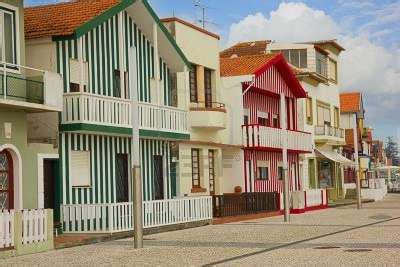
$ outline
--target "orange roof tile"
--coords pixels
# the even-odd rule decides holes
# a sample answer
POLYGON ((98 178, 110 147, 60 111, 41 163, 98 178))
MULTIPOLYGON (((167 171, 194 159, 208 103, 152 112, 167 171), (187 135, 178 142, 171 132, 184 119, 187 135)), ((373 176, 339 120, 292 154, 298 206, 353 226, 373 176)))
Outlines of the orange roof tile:
POLYGON ((345 137, 346 145, 351 146, 355 145, 354 144, 354 138, 353 129, 345 129, 345 137))
POLYGON ((257 70, 263 66, 278 55, 276 54, 264 54, 258 55, 247 56, 228 58, 220 57, 220 72, 222 77, 230 76, 234 76, 249 75, 254 74, 257 70))
POLYGON ((25 22, 25 38, 30 39, 58 36, 67 36, 73 34, 76 29, 80 26, 109 9, 120 2, 120 0, 76 0, 70 2, 30 7, 25 8, 24 14, 25 22))
POLYGON ((361 93, 359 92, 351 92, 349 93, 341 93, 340 96, 340 104, 341 112, 359 112, 361 108, 361 93))
POLYGON ((263 40, 259 41, 241 42, 240 42, 220 52, 220 57, 228 58, 233 56, 236 55, 237 57, 253 55, 265 54, 266 53, 267 45, 271 42, 268 40, 263 40))
POLYGON ((165 23, 174 22, 178 22, 182 24, 192 28, 196 30, 206 34, 219 40, 220 38, 220 36, 216 34, 199 27, 198 26, 184 20, 176 17, 171 17, 169 18, 164 18, 160 20, 161 22, 165 23))

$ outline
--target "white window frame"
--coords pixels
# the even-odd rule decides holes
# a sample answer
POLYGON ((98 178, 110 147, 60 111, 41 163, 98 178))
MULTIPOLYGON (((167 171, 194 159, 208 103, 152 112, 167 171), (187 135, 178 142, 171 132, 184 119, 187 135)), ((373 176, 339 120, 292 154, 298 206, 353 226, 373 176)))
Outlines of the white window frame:
POLYGON ((271 173, 270 162, 268 161, 262 161, 258 160, 257 162, 256 175, 256 180, 263 181, 269 181, 271 178, 271 173), (268 175, 267 179, 260 179, 259 176, 259 168, 261 167, 266 167, 268 170, 268 175))
POLYGON ((71 150, 69 160, 69 175, 70 179, 71 187, 76 188, 86 188, 91 187, 91 163, 92 165, 91 158, 91 152, 87 150, 71 150), (81 179, 82 177, 78 180, 83 180, 83 182, 77 181, 76 180, 78 179, 73 177, 75 176, 71 174, 74 173, 72 161, 72 157, 73 153, 88 153, 86 154, 88 161, 88 165, 89 165, 86 171, 87 172, 86 174, 82 174, 83 178, 87 178, 85 179, 81 179))
MULTIPOLYGON (((11 63, 16 65, 20 65, 20 37, 19 16, 19 11, 17 7, 4 3, 0 3, 0 20, 3 27, 2 32, 1 30, 2 35, 0 36, 2 39, 1 41, 3 45, 2 49, 2 53, 0 61, 5 61, 5 51, 4 46, 5 42, 4 37, 4 13, 8 13, 12 14, 12 13, 8 11, 3 9, 3 8, 11 10, 14 12, 15 20, 15 24, 13 28, 13 38, 16 37, 16 38, 17 39, 12 41, 17 45, 13 49, 13 53, 16 58, 15 63, 11 63)), ((8 72, 12 73, 21 74, 20 67, 15 67, 17 68, 8 68, 7 71, 8 72)), ((3 67, 0 66, 0 70, 3 70, 3 67)))

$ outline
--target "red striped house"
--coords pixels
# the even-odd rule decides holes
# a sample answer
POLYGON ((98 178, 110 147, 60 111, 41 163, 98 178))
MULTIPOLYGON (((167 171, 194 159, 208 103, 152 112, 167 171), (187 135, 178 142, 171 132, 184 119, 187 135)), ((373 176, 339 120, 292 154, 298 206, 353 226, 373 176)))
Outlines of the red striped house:
POLYGON ((290 190, 295 191, 302 190, 300 175, 299 154, 312 152, 313 146, 311 134, 297 130, 297 99, 307 97, 307 95, 290 67, 281 54, 263 54, 259 55, 226 58, 220 57, 221 73, 223 81, 231 80, 241 87, 242 99, 243 122, 241 129, 244 158, 244 191, 249 192, 282 192, 284 172, 287 168, 290 190))

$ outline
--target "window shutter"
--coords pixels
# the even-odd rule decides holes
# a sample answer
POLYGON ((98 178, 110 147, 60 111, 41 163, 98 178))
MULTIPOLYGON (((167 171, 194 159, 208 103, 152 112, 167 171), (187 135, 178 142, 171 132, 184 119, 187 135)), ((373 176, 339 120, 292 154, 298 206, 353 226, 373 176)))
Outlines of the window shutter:
MULTIPOLYGON (((70 59, 70 82, 72 83, 81 84, 80 75, 80 70, 81 70, 79 61, 75 59, 70 59)), ((88 85, 88 76, 89 78, 88 69, 88 63, 84 61, 82 65, 84 69, 83 73, 82 82, 83 85, 88 85)))
POLYGON ((71 183, 73 187, 87 187, 91 185, 90 178, 90 152, 88 151, 71 151, 70 160, 70 177, 71 183))

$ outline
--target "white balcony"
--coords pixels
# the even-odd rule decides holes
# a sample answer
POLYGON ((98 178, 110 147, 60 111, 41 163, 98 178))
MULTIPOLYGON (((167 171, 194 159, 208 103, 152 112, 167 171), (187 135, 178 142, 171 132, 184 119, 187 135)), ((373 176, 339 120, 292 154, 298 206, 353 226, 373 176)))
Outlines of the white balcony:
POLYGON ((65 93, 63 101, 64 101, 62 117, 62 124, 71 124, 76 123, 93 124, 103 126, 108 126, 128 128, 132 127, 131 101, 127 99, 124 99, 87 93, 65 93))
POLYGON ((148 103, 141 102, 139 105, 139 129, 146 130, 187 134, 189 133, 188 128, 188 120, 187 111, 178 108, 167 106, 161 106, 148 103))
POLYGON ((30 112, 49 112, 53 111, 60 112, 62 109, 62 103, 63 83, 61 75, 51 72, 14 64, 0 62, 0 106, 20 110, 24 110, 30 112))
POLYGON ((287 143, 287 149, 292 151, 305 152, 311 152, 313 149, 313 142, 311 134, 306 132, 294 131, 258 125, 243 125, 242 130, 243 144, 245 148, 262 149, 277 149, 279 150, 283 148, 285 139, 286 137, 287 143))
POLYGON ((205 128, 211 130, 221 130, 226 128, 226 124, 227 116, 225 106, 224 104, 215 102, 205 104, 203 103, 197 103, 197 106, 190 108, 189 117, 190 127, 197 128, 205 128))
POLYGON ((315 126, 315 141, 321 143, 328 143, 334 145, 346 144, 345 143, 344 129, 340 128, 333 127, 326 125, 322 126, 315 126))

